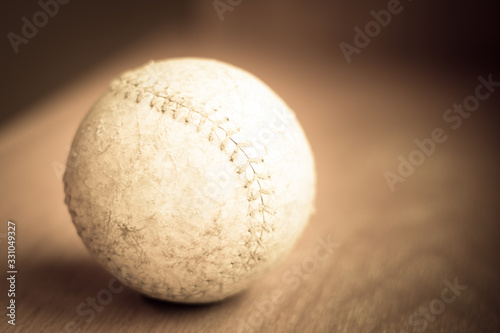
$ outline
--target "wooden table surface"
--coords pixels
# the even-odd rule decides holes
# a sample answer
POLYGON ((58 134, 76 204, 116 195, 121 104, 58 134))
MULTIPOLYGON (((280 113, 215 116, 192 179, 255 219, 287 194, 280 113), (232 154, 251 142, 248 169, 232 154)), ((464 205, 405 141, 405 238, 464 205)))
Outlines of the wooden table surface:
MULTIPOLYGON (((442 118, 445 110, 472 94, 479 83, 475 74, 460 81, 441 72, 412 68, 349 66, 318 57, 289 58, 275 50, 267 55, 231 45, 210 45, 201 40, 178 46, 174 51, 150 41, 134 46, 30 106, 28 111, 0 128, 0 231, 2 271, 7 271, 7 220, 12 219, 17 225, 16 326, 7 324, 6 310, 8 286, 5 277, 0 284, 2 311, 1 332, 11 332, 398 332, 500 332, 499 194, 498 155, 496 149, 498 138, 496 116, 500 90, 481 103, 479 108, 454 131, 442 118), (233 63, 255 73, 277 91, 294 109, 306 132, 314 151, 318 175, 316 213, 290 255, 268 275, 245 292, 222 302, 209 305, 183 305, 149 300, 120 285, 90 257, 76 233, 65 205, 61 177, 69 146, 80 120, 114 77, 127 68, 140 65, 150 59, 184 54, 213 57, 233 63), (442 128, 447 137, 404 182, 397 183, 393 193, 384 176, 384 171, 397 172, 399 154, 406 158, 417 148, 414 139, 428 139, 435 128, 442 128), (334 243, 324 261, 317 260, 317 249, 325 241, 334 243)), ((493 78, 500 81, 500 73, 493 73, 493 78)))

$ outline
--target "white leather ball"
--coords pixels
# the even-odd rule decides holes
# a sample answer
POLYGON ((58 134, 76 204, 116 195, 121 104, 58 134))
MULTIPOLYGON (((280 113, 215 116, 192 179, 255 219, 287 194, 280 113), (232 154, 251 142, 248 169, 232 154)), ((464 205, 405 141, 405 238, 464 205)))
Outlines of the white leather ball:
POLYGON ((208 302, 220 300, 243 290, 260 277, 288 253, 304 228, 313 209, 316 179, 312 153, 304 133, 293 112, 268 86, 247 72, 227 64, 213 60, 189 58, 178 58, 148 64, 141 68, 124 73, 97 102, 83 120, 73 141, 64 178, 66 202, 78 233, 89 250, 105 268, 126 285, 151 297, 178 302, 208 302))

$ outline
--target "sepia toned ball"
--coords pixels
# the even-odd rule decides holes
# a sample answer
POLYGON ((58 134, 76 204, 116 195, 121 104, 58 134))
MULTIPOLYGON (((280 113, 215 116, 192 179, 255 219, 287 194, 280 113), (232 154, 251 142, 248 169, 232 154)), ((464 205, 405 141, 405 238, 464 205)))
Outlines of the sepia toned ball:
POLYGON ((86 246, 102 266, 131 288, 151 297, 170 301, 196 303, 217 301, 242 291, 267 272, 288 253, 304 228, 314 208, 316 175, 313 156, 304 132, 290 108, 264 83, 249 73, 219 61, 194 58, 176 58, 163 61, 149 63, 143 67, 125 73, 115 81, 84 118, 77 131, 69 155, 64 180, 65 200, 77 231, 86 246))

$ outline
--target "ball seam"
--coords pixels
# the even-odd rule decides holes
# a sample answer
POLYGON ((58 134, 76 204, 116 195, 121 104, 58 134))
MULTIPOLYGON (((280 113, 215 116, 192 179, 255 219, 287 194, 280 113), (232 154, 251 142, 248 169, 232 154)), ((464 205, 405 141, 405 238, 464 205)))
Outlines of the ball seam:
MULTIPOLYGON (((208 109, 205 103, 199 102, 202 107, 201 111, 195 108, 192 103, 183 97, 181 93, 172 91, 167 87, 160 87, 162 91, 158 91, 150 85, 144 85, 137 79, 126 79, 122 77, 112 83, 111 88, 115 95, 123 93, 123 99, 139 104, 150 98, 149 107, 163 113, 170 112, 172 119, 186 125, 192 124, 196 126, 196 131, 201 134, 202 128, 212 122, 207 138, 209 142, 220 141, 215 143, 235 167, 239 178, 243 174, 244 186, 247 191, 247 199, 249 203, 249 213, 250 219, 254 219, 258 214, 262 214, 262 224, 258 225, 250 223, 248 231, 255 241, 255 248, 249 252, 252 260, 261 261, 258 249, 267 250, 262 240, 265 232, 269 233, 274 230, 268 219, 275 217, 276 213, 269 204, 275 193, 273 189, 264 187, 265 182, 270 180, 271 176, 267 173, 258 172, 255 164, 260 163, 267 169, 263 158, 250 158, 243 148, 253 147, 252 142, 236 142, 234 135, 239 133, 239 129, 228 130, 224 128, 223 124, 231 124, 229 117, 219 117, 219 119, 209 119, 212 115, 217 115, 217 109, 208 109), (238 153, 244 154, 245 160, 240 166, 235 160, 238 153), (222 130, 225 135, 222 141, 217 134, 216 130, 222 130), (229 153, 226 148, 232 142, 235 148, 229 153), (252 208, 251 202, 259 200, 258 208, 252 208), (251 187, 256 183, 258 187, 257 193, 251 191, 251 187), (253 175, 250 179, 246 179, 245 174, 251 170, 253 175)), ((249 269, 245 264, 244 269, 249 269)))

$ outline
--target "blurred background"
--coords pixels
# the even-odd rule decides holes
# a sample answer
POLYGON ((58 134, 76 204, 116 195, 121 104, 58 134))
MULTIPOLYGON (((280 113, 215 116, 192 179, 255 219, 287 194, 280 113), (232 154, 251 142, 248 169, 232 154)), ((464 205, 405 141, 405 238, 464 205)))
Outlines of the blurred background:
MULTIPOLYGON (((149 59, 191 55, 195 56, 216 57, 243 65, 235 53, 267 58, 268 64, 279 64, 286 60, 301 63, 321 62, 329 65, 327 71, 340 66, 350 70, 339 46, 341 42, 353 43, 355 26, 362 27, 373 19, 369 11, 386 9, 389 1, 298 1, 272 0, 233 1, 241 4, 234 6, 226 2, 202 1, 181 1, 124 1, 120 2, 74 1, 59 5, 58 11, 34 36, 19 44, 17 54, 7 37, 2 44, 2 75, 4 83, 1 120, 4 121, 18 114, 37 101, 97 67, 139 48, 148 48, 148 52, 139 50, 133 65, 138 65, 149 59)), ((499 67, 499 40, 500 24, 498 20, 499 4, 495 1, 452 1, 406 0, 401 3, 402 10, 361 53, 352 55, 352 67, 376 67, 390 65, 403 72, 405 67, 412 69, 435 71, 454 78, 467 80, 479 73, 492 72, 499 67)), ((2 19, 1 25, 4 35, 12 32, 22 37, 23 16, 33 22, 33 16, 42 9, 37 1, 6 1, 1 4, 2 19)), ((409 75, 407 81, 413 81, 409 75)))
MULTIPOLYGON (((74 322, 81 332, 140 331, 225 332, 500 332, 500 242, 500 226, 498 158, 500 86, 455 130, 442 119, 445 112, 474 93, 481 76, 500 83, 500 4, 494 0, 466 1, 395 0, 360 1, 236 0, 132 1, 33 0, 27 1, 3 1, 0 5, 2 94, 0 105, 0 237, 3 257, 7 219, 18 222, 19 302, 18 326, 12 327, 2 320, 1 331, 67 331, 66 324, 74 322), (246 69, 265 81, 294 109, 310 141, 316 160, 318 176, 317 212, 291 255, 265 279, 243 295, 209 307, 188 307, 147 301, 127 289, 88 322, 77 311, 79 304, 106 287, 111 278, 89 256, 75 232, 65 205, 61 179, 71 140, 82 117, 118 74, 150 60, 186 56, 215 58, 246 69), (295 289, 285 291, 286 302, 260 313, 258 304, 283 283, 282 278, 289 269, 309 258, 323 235, 341 246, 295 289), (447 138, 413 173, 391 188, 385 173, 398 174, 399 156, 407 159, 417 147, 413 140, 430 138, 434 128, 442 128, 447 138), (469 287, 442 311, 433 308, 446 283, 455 279, 469 287), (369 23, 391 11, 395 12, 385 26, 369 23)), ((2 281, 0 285, 2 296, 8 285, 2 281)))

